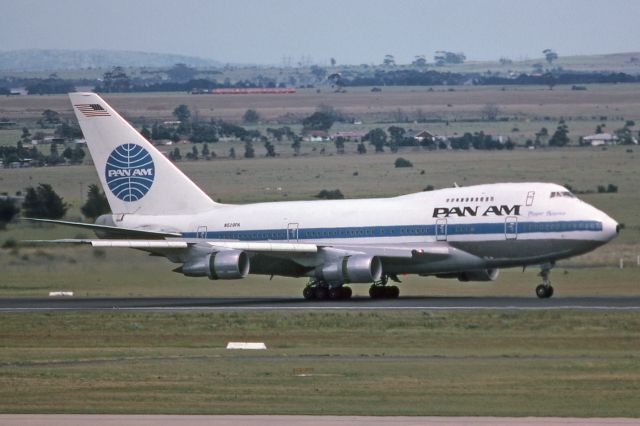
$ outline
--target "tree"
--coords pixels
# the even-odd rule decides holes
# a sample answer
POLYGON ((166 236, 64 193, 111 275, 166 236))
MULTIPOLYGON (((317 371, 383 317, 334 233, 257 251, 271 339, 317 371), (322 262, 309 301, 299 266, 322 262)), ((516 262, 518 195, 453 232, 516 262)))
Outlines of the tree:
POLYGON ((551 65, 554 60, 558 59, 558 54, 554 51, 551 49, 546 49, 542 52, 545 56, 545 60, 551 65))
POLYGON ((290 146, 292 147, 294 151, 294 155, 297 156, 300 154, 302 138, 296 136, 293 141, 292 145, 290 146))
POLYGON ((493 121, 497 119, 499 112, 500 111, 498 105, 493 103, 488 103, 483 107, 481 111, 481 115, 484 120, 493 121))
POLYGON ((191 113, 187 105, 183 104, 180 105, 174 109, 173 114, 181 123, 185 123, 189 121, 191 116, 191 113))
POLYGON ((393 55, 389 54, 386 54, 384 57, 383 61, 383 65, 386 66, 392 67, 396 65, 395 59, 393 55))
POLYGON ((338 136, 335 140, 335 144, 337 153, 340 154, 344 154, 345 150, 345 138, 341 136, 338 136))
POLYGON ((311 65, 310 70, 311 74, 315 77, 317 81, 320 81, 324 79, 324 78, 327 74, 327 70, 323 68, 316 65, 311 65))
POLYGON ((167 75, 170 80, 177 82, 187 82, 195 78, 197 71, 195 68, 190 67, 183 63, 177 63, 171 68, 167 71, 167 75))
POLYGON ((542 127, 539 131, 535 133, 535 145, 539 146, 542 145, 544 140, 546 140, 549 134, 547 129, 546 127, 542 127))
POLYGON ((106 195, 100 190, 99 186, 95 184, 91 184, 88 189, 87 200, 81 208, 81 211, 84 216, 94 221, 101 215, 109 213, 110 209, 106 195))
POLYGON ((146 140, 151 141, 151 131, 145 125, 140 131, 140 133, 146 140))
POLYGON ((59 113, 50 109, 45 109, 43 113, 42 112, 42 117, 41 122, 50 125, 60 124, 60 120, 59 113))
POLYGON ((98 87, 99 91, 106 92, 125 92, 129 90, 131 85, 130 80, 128 76, 122 67, 116 65, 112 70, 108 71, 103 74, 103 82, 102 86, 98 87))
POLYGON ((387 141, 387 135, 385 131, 381 128, 377 128, 372 130, 365 135, 363 139, 369 141, 369 143, 375 147, 375 153, 384 152, 384 146, 387 141))
POLYGON ((367 150, 365 144, 362 142, 360 142, 357 146, 357 150, 358 154, 366 154, 367 150))
POLYGON ((405 133, 406 135, 406 131, 404 128, 397 126, 392 126, 387 129, 389 133, 391 139, 390 144, 390 148, 392 152, 397 152, 399 147, 402 143, 405 133))
POLYGON ((169 157, 170 160, 175 162, 176 161, 180 161, 182 158, 182 156, 180 151, 178 147, 177 147, 172 151, 170 152, 169 157))
POLYGON ((252 109, 247 109, 243 116, 243 121, 246 123, 252 124, 256 123, 260 120, 260 116, 258 112, 256 110, 252 109))
POLYGON ((191 159, 193 160, 197 160, 199 155, 199 153, 196 145, 194 145, 192 146, 191 159))
POLYGON ((561 120, 556 130, 549 140, 549 146, 554 146, 561 147, 567 145, 570 141, 568 134, 569 130, 563 119, 561 120))
POLYGON ((55 165, 56 164, 60 162, 57 145, 56 143, 51 143, 50 148, 50 155, 48 160, 49 164, 55 165))
POLYGON ((244 149, 245 149, 244 153, 244 157, 247 158, 254 158, 255 156, 255 151, 253 147, 253 145, 251 141, 246 141, 245 144, 244 149))
POLYGON ((436 51, 434 57, 437 66, 442 66, 446 64, 462 64, 466 60, 466 56, 460 52, 456 53, 448 51, 436 51))
POLYGON ((9 198, 0 199, 0 230, 5 229, 7 223, 11 221, 19 212, 20 208, 16 205, 15 201, 9 198))
POLYGON ((210 151, 208 145, 208 143, 204 143, 202 148, 201 153, 204 159, 209 160, 210 158, 210 151))
POLYGON ((85 156, 84 150, 77 144, 74 148, 68 147, 63 151, 62 156, 68 161, 73 164, 81 164, 85 156))
POLYGON ((276 157, 276 155, 275 146, 272 144, 265 138, 263 141, 266 152, 266 157, 276 157))
POLYGON ((302 123, 304 130, 308 131, 311 130, 321 130, 326 131, 330 129, 334 123, 335 119, 332 115, 326 112, 322 111, 316 111, 311 115, 303 119, 302 123))
POLYGON ((553 88, 557 83, 557 79, 550 71, 543 76, 544 81, 547 86, 549 86, 549 90, 553 90, 553 88))
POLYGON ((37 188, 29 187, 26 191, 25 199, 23 206, 27 217, 55 219, 61 219, 66 213, 69 206, 52 188, 50 184, 40 184, 37 188))
POLYGON ((428 66, 427 65, 427 61, 425 55, 416 55, 412 64, 413 65, 420 68, 428 66))

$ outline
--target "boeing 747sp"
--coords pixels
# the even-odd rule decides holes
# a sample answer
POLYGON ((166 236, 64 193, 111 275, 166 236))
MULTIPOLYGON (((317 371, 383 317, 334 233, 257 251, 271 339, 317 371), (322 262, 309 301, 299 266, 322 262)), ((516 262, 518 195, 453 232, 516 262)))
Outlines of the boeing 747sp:
POLYGON ((315 201, 272 202, 241 205, 216 203, 187 177, 99 96, 93 93, 71 93, 70 98, 113 214, 100 216, 95 224, 49 221, 93 229, 99 238, 54 240, 60 243, 87 244, 97 247, 128 247, 160 255, 179 265, 175 271, 188 276, 216 279, 240 279, 252 274, 310 278, 302 294, 308 299, 350 298, 349 283, 371 283, 369 294, 375 298, 399 296, 398 286, 388 284, 402 274, 456 278, 462 281, 490 281, 497 277, 499 268, 535 265, 541 266, 542 283, 535 288, 538 298, 549 298, 553 292, 548 273, 556 261, 589 252, 611 240, 619 232, 619 224, 605 213, 582 201, 562 186, 550 183, 503 183, 451 188, 386 198, 315 201))

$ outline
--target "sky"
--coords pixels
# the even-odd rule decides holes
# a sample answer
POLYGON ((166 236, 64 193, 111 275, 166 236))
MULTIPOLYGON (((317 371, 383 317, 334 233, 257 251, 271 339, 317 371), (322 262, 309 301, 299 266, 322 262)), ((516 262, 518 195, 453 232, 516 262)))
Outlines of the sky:
POLYGON ((282 65, 285 60, 295 65, 302 60, 325 66, 333 56, 339 64, 378 64, 386 54, 393 54, 397 63, 409 63, 419 54, 431 61, 436 50, 463 52, 469 60, 494 60, 505 57, 515 60, 541 58, 543 49, 552 48, 561 56, 640 51, 640 0, 332 0, 111 0, 107 1, 73 0, 0 0, 0 51, 33 48, 126 50, 184 54, 233 63, 282 65))

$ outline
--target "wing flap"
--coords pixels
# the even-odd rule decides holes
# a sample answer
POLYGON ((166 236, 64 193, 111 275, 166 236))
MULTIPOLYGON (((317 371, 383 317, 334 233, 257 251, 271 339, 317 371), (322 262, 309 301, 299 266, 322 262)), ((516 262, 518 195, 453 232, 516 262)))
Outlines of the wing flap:
POLYGON ((208 244, 215 248, 216 247, 230 249, 242 250, 250 252, 263 253, 272 253, 276 252, 281 253, 317 253, 318 249, 318 246, 314 244, 292 243, 273 243, 251 242, 231 242, 209 241, 208 244))

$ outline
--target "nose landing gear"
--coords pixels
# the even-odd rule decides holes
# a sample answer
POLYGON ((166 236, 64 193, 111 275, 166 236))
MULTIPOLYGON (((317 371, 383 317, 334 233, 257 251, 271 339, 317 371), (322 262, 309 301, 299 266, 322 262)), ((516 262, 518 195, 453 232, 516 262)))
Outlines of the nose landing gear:
POLYGON ((552 297, 554 292, 554 288, 552 287, 550 279, 549 280, 550 271, 553 266, 552 264, 546 264, 542 265, 540 275, 543 279, 543 283, 537 286, 535 291, 538 298, 544 299, 552 297))

